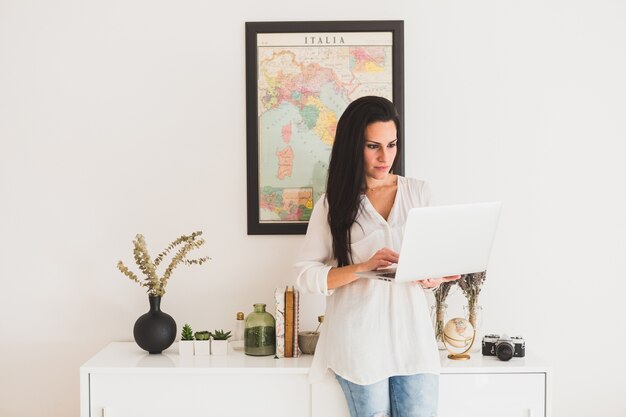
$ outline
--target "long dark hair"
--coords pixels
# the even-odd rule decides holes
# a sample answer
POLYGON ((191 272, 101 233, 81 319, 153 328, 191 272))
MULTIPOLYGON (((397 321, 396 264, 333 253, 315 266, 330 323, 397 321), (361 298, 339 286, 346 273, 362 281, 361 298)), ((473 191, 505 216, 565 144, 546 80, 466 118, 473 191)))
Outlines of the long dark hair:
MULTIPOLYGON (((399 116, 393 104, 385 98, 374 96, 364 96, 350 103, 340 118, 338 123, 329 165, 326 192, 326 197, 329 208, 328 219, 333 241, 333 252, 339 266, 352 265, 352 256, 350 248, 351 240, 351 228, 355 221, 360 207, 361 195, 365 182, 364 162, 365 132, 367 126, 376 122, 395 121, 399 142, 401 132, 399 116)), ((400 154, 397 154, 392 166, 391 171, 395 169, 400 154)))

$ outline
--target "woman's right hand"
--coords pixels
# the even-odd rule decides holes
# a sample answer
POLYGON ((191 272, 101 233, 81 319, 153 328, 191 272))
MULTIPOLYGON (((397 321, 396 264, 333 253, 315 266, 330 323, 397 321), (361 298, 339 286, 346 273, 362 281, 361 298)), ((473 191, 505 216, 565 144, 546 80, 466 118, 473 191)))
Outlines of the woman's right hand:
POLYGON ((357 272, 363 272, 375 270, 380 268, 384 268, 388 267, 393 264, 398 262, 399 257, 398 253, 386 247, 384 247, 376 252, 368 261, 358 264, 357 272))
POLYGON ((361 272, 365 272, 387 267, 394 263, 398 262, 399 257, 398 253, 388 248, 382 248, 375 253, 368 261, 362 263, 354 264, 342 267, 332 267, 328 273, 327 286, 329 290, 338 288, 351 283, 358 279, 359 279, 354 273, 361 272))

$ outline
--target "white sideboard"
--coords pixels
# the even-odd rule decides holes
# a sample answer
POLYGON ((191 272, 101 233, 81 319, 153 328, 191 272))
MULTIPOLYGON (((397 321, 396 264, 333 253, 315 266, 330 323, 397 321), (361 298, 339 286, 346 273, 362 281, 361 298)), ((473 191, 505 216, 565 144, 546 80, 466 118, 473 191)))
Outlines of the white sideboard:
MULTIPOLYGON (((116 342, 108 345, 80 367, 81 417, 137 417, 204 416, 239 417, 247 416, 296 417, 350 417, 340 386, 333 378, 311 385, 307 380, 312 357, 304 354, 299 358, 252 357, 231 350, 227 356, 182 357, 177 354, 177 343, 160 355, 150 355, 131 342, 116 342)), ((515 358, 508 362, 502 362, 493 357, 484 357, 477 351, 469 361, 451 361, 442 353, 442 371, 440 382, 439 417, 551 417, 551 374, 547 365, 527 351, 527 358, 515 358)))

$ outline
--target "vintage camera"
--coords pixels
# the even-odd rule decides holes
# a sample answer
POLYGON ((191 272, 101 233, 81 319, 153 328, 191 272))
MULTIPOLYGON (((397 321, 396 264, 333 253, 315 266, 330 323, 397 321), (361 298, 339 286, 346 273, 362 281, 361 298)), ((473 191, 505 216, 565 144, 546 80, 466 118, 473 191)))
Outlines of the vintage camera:
POLYGON ((525 343, 522 337, 509 337, 505 335, 488 334, 483 337, 482 342, 482 354, 485 356, 496 356, 503 361, 507 361, 514 357, 525 357, 525 343))

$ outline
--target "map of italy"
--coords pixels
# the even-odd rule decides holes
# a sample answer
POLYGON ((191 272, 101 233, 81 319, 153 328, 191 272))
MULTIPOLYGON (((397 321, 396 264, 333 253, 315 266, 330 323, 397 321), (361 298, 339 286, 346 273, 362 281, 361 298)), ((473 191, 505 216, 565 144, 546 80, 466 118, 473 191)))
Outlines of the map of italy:
POLYGON ((258 47, 259 162, 260 221, 278 221, 305 222, 309 220, 313 205, 324 192, 329 158, 339 116, 351 101, 365 95, 378 95, 392 99, 391 46, 351 46, 347 45, 334 47, 298 46, 280 46, 258 47))

